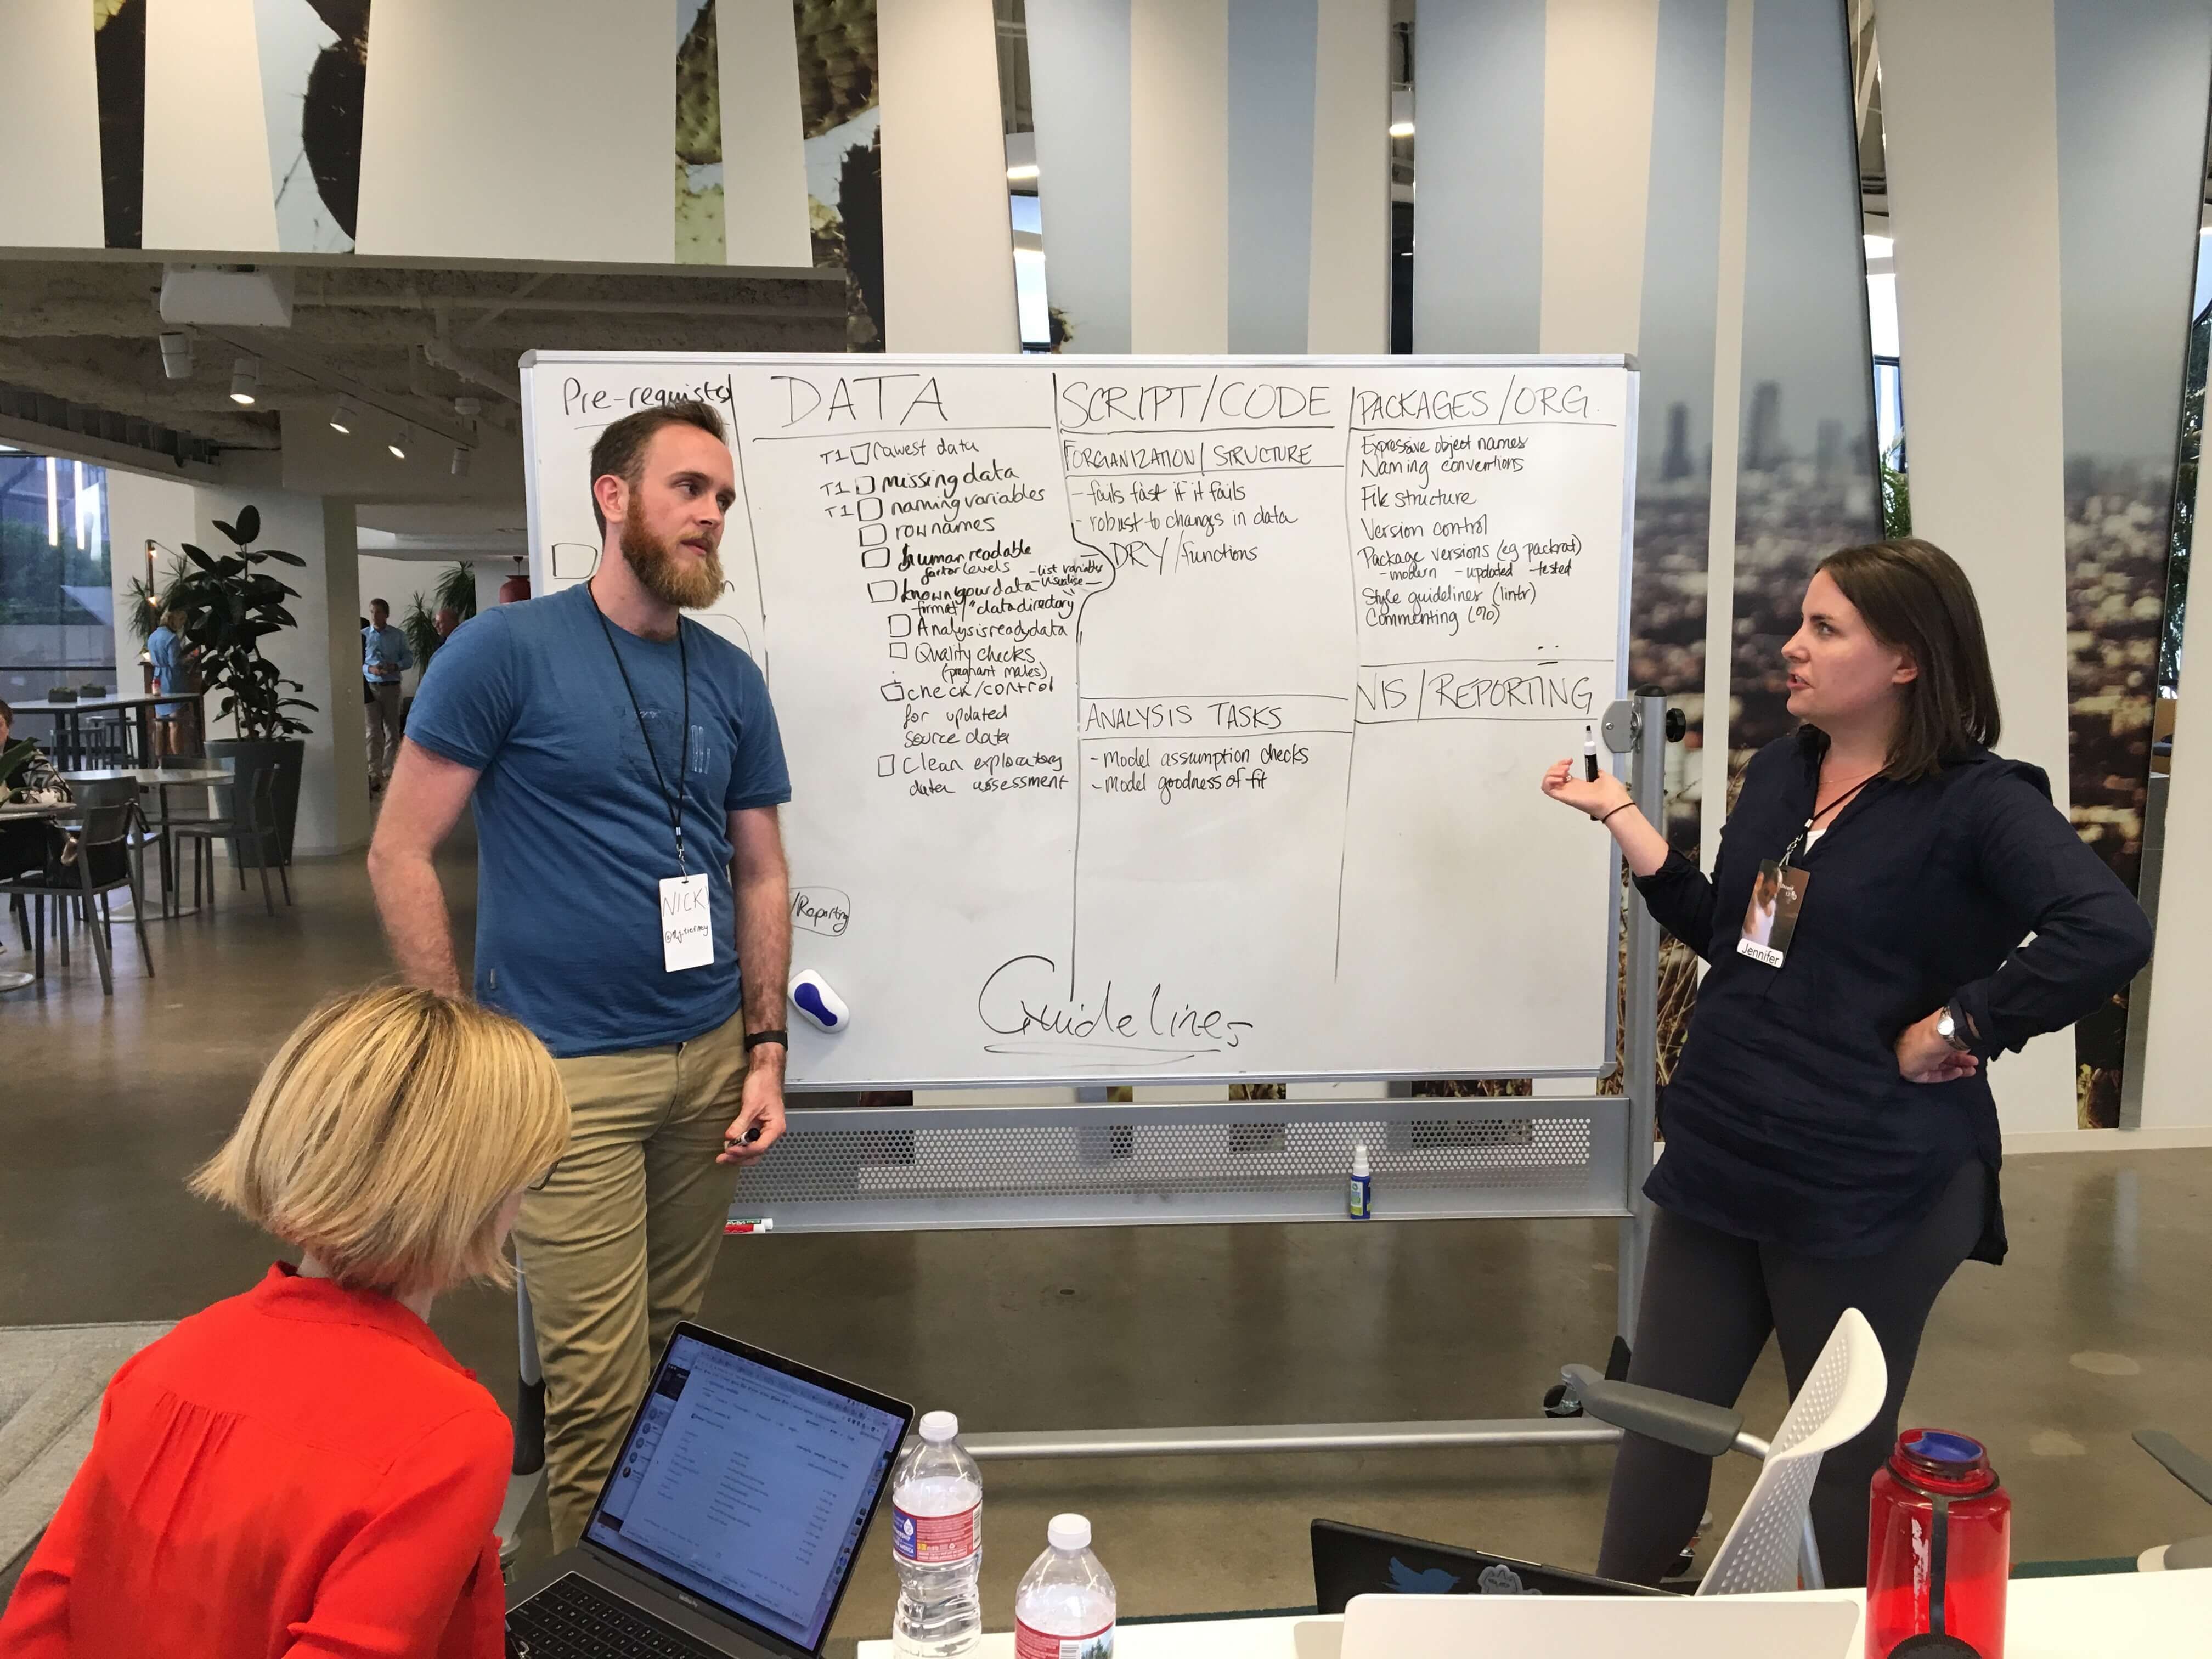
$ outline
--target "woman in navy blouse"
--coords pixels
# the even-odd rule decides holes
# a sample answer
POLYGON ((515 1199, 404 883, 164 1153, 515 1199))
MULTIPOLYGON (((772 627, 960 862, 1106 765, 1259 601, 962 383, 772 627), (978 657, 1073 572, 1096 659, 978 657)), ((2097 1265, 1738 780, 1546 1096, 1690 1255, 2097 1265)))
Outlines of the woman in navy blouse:
MULTIPOLYGON (((1936 1297, 1963 1260, 2001 1262, 2006 1246, 1998 1190, 2000 1136, 1986 1065, 2079 1019, 2130 979, 2149 957, 2151 929, 2135 900, 2053 806, 2043 772, 1993 754, 2000 718, 1980 614, 1968 579, 1948 554, 1921 540, 1849 548, 1826 559, 1807 588, 1799 629, 1785 646, 1790 711, 1804 724, 1751 759, 1710 880, 1666 842, 1610 775, 1588 783, 1564 760, 1545 775, 1546 793, 1603 822, 1622 848, 1654 917, 1711 964, 1661 1113, 1667 1145, 1645 1190, 1656 1206, 1630 1380, 1731 1405, 1772 1332, 1794 1395, 1845 1307, 1858 1307, 1872 1322, 1889 1364, 1889 1394, 1865 1433, 1826 1456, 1812 1504, 1828 1583, 1864 1583, 1869 1480, 1892 1445, 1922 1333, 1936 1297), (1753 918, 1754 888, 1771 900, 1780 886, 1794 928, 1753 918)), ((1656 1583, 1698 1528, 1710 1486, 1709 1460, 1629 1434, 1616 1462, 1598 1569, 1608 1577, 1656 1583)))

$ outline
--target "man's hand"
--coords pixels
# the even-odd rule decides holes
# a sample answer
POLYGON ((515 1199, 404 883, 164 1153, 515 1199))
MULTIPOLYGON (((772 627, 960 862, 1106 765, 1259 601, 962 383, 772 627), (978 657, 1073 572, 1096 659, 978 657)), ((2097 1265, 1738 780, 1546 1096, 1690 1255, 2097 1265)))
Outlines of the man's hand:
POLYGON ((739 1113, 725 1131, 725 1149, 715 1159, 720 1165, 746 1165, 761 1158, 781 1136, 786 1126, 783 1097, 784 1050, 772 1042, 755 1050, 741 1087, 739 1113))
POLYGON ((1937 1023, 1942 1015, 1940 1010, 1905 1030, 1894 1046, 1900 1073, 1906 1080, 1920 1084, 1950 1083, 1972 1075, 1979 1069, 1979 1059, 1970 1052, 1956 1050, 1937 1032, 1937 1023))

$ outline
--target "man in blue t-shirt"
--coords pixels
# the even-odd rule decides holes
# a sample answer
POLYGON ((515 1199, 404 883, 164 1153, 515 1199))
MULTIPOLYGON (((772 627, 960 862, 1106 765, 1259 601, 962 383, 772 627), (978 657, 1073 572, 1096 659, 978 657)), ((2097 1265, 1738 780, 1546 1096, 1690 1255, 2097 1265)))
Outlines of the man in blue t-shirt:
POLYGON ((549 1503, 556 1550, 575 1545, 648 1378, 650 1357, 699 1308, 741 1165, 762 1156, 781 1133, 790 900, 776 810, 791 792, 776 722, 762 673, 746 653, 680 614, 713 604, 724 586, 718 548, 735 488, 732 459, 712 407, 688 401, 656 406, 615 422, 593 446, 590 483, 604 545, 589 583, 484 613, 444 643, 419 688, 368 860, 379 912, 401 969, 411 981, 459 995, 457 958, 433 854, 471 801, 480 842, 474 994, 527 1024, 556 1058, 573 1110, 569 1151, 525 1200, 515 1236, 538 1327, 548 1390, 549 1503))

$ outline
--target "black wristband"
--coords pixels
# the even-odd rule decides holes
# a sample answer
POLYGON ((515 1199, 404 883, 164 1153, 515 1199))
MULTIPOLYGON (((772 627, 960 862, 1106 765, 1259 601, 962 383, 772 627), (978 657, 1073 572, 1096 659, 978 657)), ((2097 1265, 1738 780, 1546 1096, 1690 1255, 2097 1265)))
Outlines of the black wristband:
POLYGON ((1611 817, 1617 815, 1620 811, 1629 809, 1637 804, 1632 800, 1620 804, 1595 820, 1601 826, 1608 823, 1611 817))
POLYGON ((757 1047, 770 1043, 788 1048, 788 1032, 784 1028, 748 1032, 744 1040, 744 1051, 749 1054, 757 1047))

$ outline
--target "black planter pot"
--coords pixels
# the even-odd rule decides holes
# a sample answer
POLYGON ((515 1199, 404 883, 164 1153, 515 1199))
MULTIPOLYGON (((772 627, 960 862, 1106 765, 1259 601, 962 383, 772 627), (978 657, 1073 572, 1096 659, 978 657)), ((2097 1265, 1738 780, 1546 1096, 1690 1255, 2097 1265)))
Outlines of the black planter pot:
MULTIPOLYGON (((276 811, 274 842, 275 864, 288 866, 291 863, 305 744, 302 738, 292 738, 269 739, 212 739, 205 746, 212 761, 232 761, 237 776, 234 792, 234 811, 242 818, 260 772, 275 771, 274 804, 276 811)), ((238 868, 252 869, 260 867, 260 849, 244 839, 231 842, 231 854, 238 868)))

